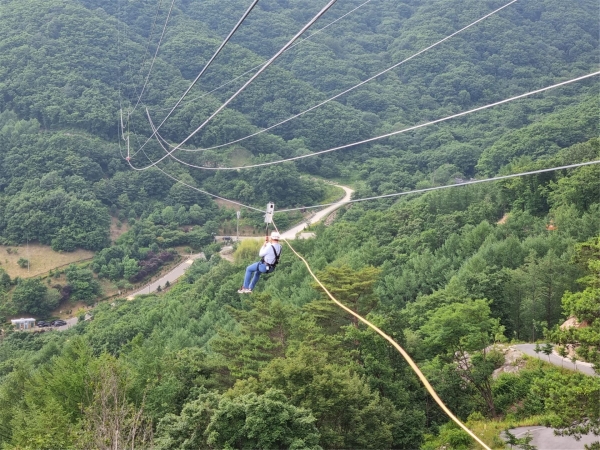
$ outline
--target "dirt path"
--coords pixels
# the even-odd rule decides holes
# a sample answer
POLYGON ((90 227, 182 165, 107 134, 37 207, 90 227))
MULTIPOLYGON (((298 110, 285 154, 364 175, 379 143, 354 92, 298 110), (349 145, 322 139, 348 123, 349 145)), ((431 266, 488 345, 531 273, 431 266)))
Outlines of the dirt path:
MULTIPOLYGON (((354 190, 348 187, 339 185, 334 185, 346 191, 344 197, 337 202, 317 212, 311 217, 305 220, 301 223, 282 233, 284 238, 289 240, 296 239, 297 235, 303 231, 308 226, 318 222, 329 215, 349 201, 354 190)), ((252 236, 239 236, 239 241, 249 239, 260 240, 264 240, 264 235, 252 236)), ((216 241, 223 241, 225 237, 227 238, 228 243, 230 238, 233 243, 236 239, 236 236, 219 236, 215 236, 216 241)))

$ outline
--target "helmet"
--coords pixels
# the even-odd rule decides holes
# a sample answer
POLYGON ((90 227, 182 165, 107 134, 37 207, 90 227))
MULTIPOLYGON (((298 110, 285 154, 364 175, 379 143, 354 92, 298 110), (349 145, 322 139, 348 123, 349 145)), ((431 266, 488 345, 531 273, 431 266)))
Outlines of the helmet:
POLYGON ((271 234, 271 239, 278 240, 280 239, 280 233, 279 233, 275 231, 274 230, 271 234))

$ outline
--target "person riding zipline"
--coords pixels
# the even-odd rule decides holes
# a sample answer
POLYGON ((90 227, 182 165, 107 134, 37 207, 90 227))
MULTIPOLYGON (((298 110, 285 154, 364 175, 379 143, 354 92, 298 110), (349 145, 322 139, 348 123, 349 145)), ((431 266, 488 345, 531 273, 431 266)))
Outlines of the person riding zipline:
POLYGON ((240 293, 251 293, 262 273, 270 273, 274 271, 280 257, 282 249, 281 245, 279 243, 280 235, 277 231, 272 231, 270 239, 266 236, 266 240, 259 252, 261 260, 248 266, 246 269, 243 285, 237 292, 240 293))

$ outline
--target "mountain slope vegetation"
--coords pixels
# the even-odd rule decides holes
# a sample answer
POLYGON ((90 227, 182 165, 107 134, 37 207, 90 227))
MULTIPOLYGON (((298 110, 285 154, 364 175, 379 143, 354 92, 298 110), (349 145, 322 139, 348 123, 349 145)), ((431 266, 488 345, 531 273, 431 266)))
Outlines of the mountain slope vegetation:
MULTIPOLYGON (((29 313, 44 318, 57 303, 81 300, 93 305, 99 294, 98 277, 125 289, 151 275, 181 247, 204 251, 208 259, 195 261, 182 280, 163 293, 95 305, 90 319, 63 333, 20 333, 6 326, 0 338, 0 449, 191 448, 472 448, 469 437, 451 425, 398 354, 372 332, 336 308, 317 287, 301 262, 286 248, 276 272, 262 279, 251 296, 237 295, 244 269, 257 255, 251 244, 238 247, 232 263, 220 258, 212 236, 236 224, 235 208, 219 206, 202 190, 261 209, 271 200, 280 208, 309 206, 328 200, 332 192, 323 179, 352 185, 356 199, 600 159, 597 76, 514 102, 374 142, 282 164, 237 171, 197 170, 169 159, 148 170, 131 170, 122 133, 129 137, 131 165, 142 169, 165 154, 153 139, 146 112, 159 125, 247 7, 247 1, 175 1, 155 61, 154 57, 170 5, 154 1, 8 0, 0 3, 0 243, 14 246, 33 241, 67 252, 81 247, 97 252, 89 267, 71 267, 64 273, 68 286, 36 279, 11 279, 0 264, 0 318, 29 313), (111 243, 110 225, 116 220, 128 230, 111 243)), ((491 375, 505 361, 499 343, 548 339, 576 358, 599 364, 597 290, 600 201, 600 166, 594 165, 475 185, 351 204, 341 209, 332 225, 314 225, 316 238, 292 243, 340 300, 385 330, 413 356, 445 403, 468 424, 501 420, 551 424, 565 433, 599 432, 598 385, 593 378, 531 363, 516 374, 491 375), (589 326, 576 331, 560 330, 559 325, 571 314, 589 326)), ((288 51, 185 146, 206 150, 174 154, 190 164, 223 167, 273 161, 317 152, 431 121, 594 72, 598 66, 597 3, 521 0, 372 81, 292 121, 231 145, 226 144, 281 122, 399 62, 504 5, 500 1, 373 0, 288 51)), ((250 77, 244 73, 268 59, 324 4, 316 0, 263 0, 159 132, 172 145, 183 141, 250 77)), ((318 30, 364 2, 338 2, 314 28, 318 30)), ((242 225, 263 232, 262 213, 242 208, 242 225)), ((274 216, 280 230, 302 219, 300 212, 274 216)))

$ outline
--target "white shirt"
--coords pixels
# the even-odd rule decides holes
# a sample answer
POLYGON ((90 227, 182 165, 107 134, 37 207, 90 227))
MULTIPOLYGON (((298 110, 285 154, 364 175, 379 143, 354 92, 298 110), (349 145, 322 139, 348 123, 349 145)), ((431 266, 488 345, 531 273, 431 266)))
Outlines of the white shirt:
POLYGON ((275 252, 280 255, 282 247, 279 243, 265 243, 261 248, 259 252, 259 256, 262 257, 267 264, 275 264, 276 258, 275 252), (273 249, 275 250, 274 253, 273 249))

